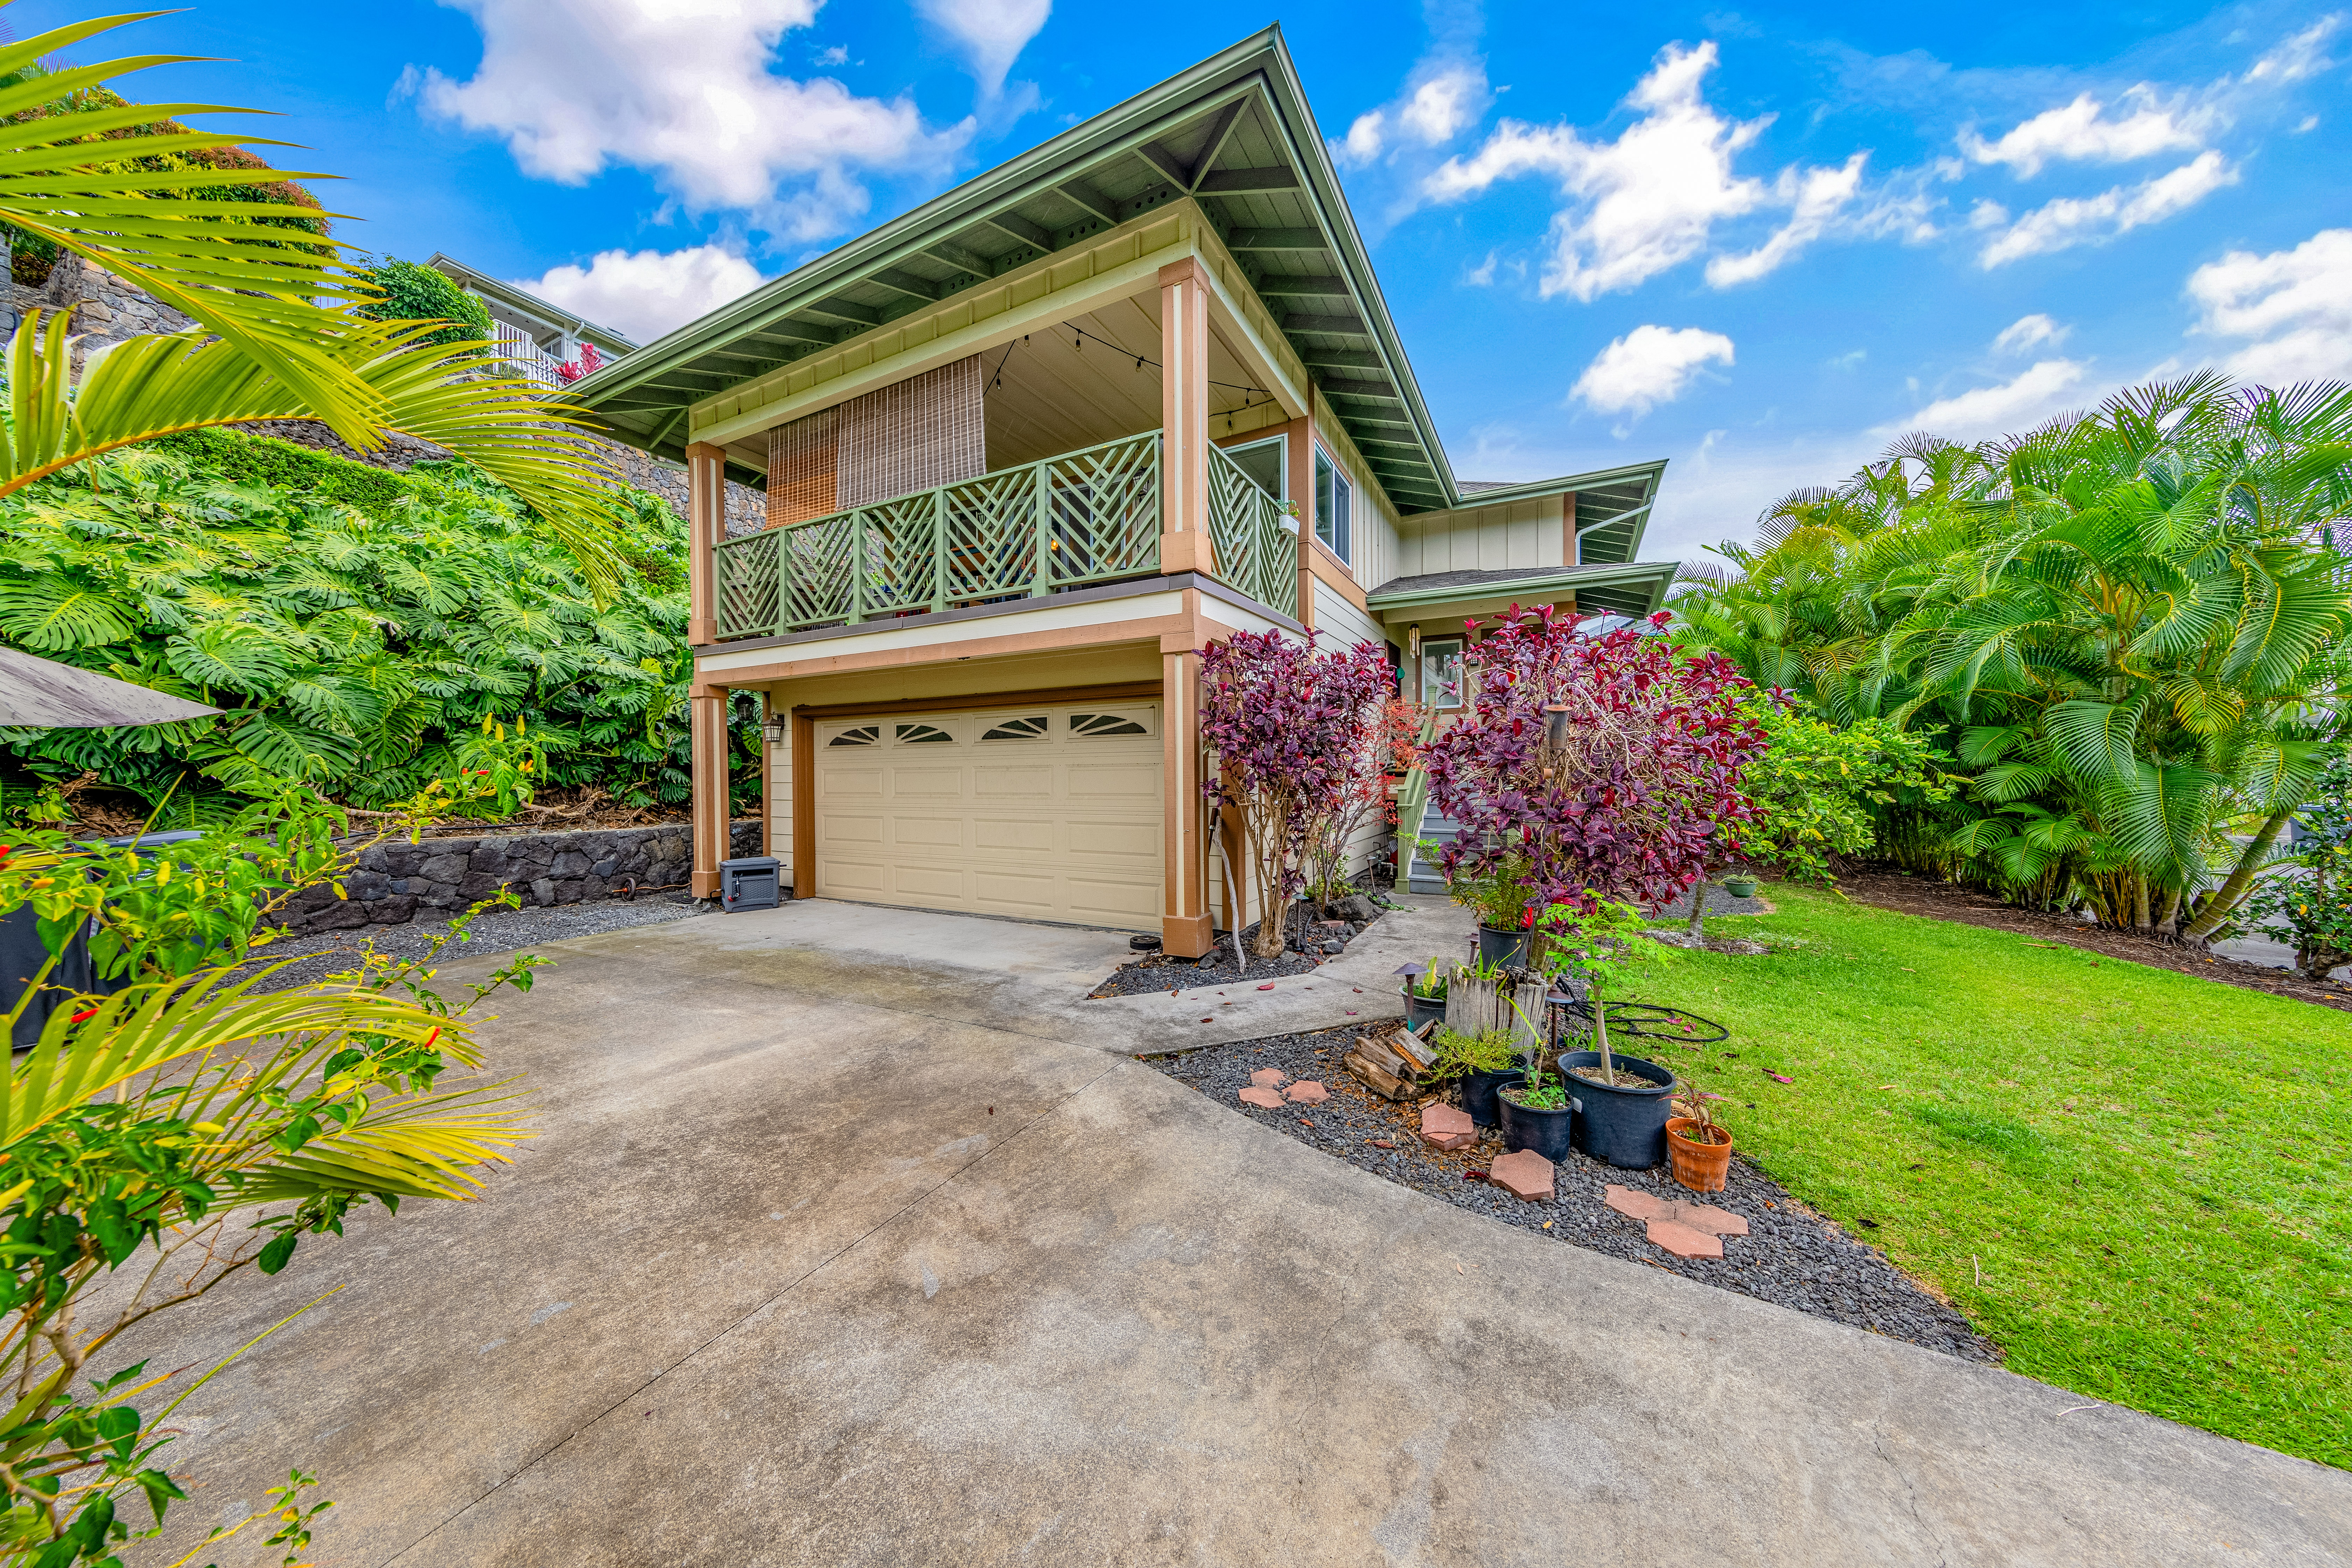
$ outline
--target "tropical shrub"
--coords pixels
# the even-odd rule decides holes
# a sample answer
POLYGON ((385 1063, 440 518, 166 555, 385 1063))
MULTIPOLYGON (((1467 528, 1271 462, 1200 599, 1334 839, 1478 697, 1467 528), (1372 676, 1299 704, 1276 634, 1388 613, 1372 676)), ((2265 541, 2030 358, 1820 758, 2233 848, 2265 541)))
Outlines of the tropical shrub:
MULTIPOLYGON (((173 825, 236 809, 235 790, 270 792, 299 780, 349 805, 377 809, 467 763, 462 754, 486 723, 520 721, 545 753, 541 789, 598 789, 622 805, 675 805, 690 794, 684 688, 688 676, 682 524, 660 499, 632 491, 616 549, 631 565, 610 603, 600 608, 570 556, 548 547, 516 498, 461 464, 425 464, 402 476, 239 432, 200 431, 101 458, 0 500, 0 636, 26 649, 225 709, 224 719, 130 730, 0 731, 0 752, 38 778, 58 781, 87 773, 153 805, 170 793, 173 825)), ((736 743, 755 755, 754 729, 743 724, 736 743)), ((735 768, 740 787, 756 787, 756 769, 735 768)))
POLYGON ((1340 784, 1322 797, 1308 803, 1300 836, 1300 875, 1306 895, 1322 907, 1356 890, 1349 877, 1349 848, 1362 830, 1377 821, 1393 826, 1395 811, 1389 775, 1408 770, 1417 759, 1420 718, 1415 709, 1391 695, 1383 701, 1364 704, 1355 714, 1355 723, 1337 739, 1346 750, 1340 784))
POLYGON ((1255 943, 1257 957, 1278 956, 1285 941, 1285 911, 1305 879, 1301 855, 1311 832, 1330 841, 1329 823, 1345 815, 1345 795, 1381 763, 1377 747, 1381 703, 1393 689, 1393 675, 1383 650, 1370 642, 1328 655, 1284 634, 1236 632, 1202 654, 1201 732, 1215 763, 1203 785, 1210 801, 1234 810, 1241 819, 1253 899, 1260 916, 1255 943))
POLYGON ((1483 637, 1478 689, 1469 720, 1436 737, 1424 754, 1432 802, 1463 827, 1439 857, 1448 881, 1507 873, 1520 883, 1519 902, 1590 909, 1613 900, 1660 905, 1677 896, 1701 876, 1717 826, 1742 827, 1752 811, 1741 790, 1742 772, 1763 745, 1763 731, 1741 702, 1750 685, 1719 654, 1685 654, 1659 634, 1665 617, 1591 637, 1578 634, 1574 618, 1513 607, 1483 637))
POLYGON ((1969 447, 1914 436, 1837 489, 1796 491, 1765 514, 1756 547, 1719 546, 1739 574, 1687 590, 1675 604, 1685 637, 1724 654, 1759 684, 1795 689, 1831 723, 1880 717, 1903 729, 1948 732, 1962 791, 1949 799, 1874 803, 1883 847, 1915 868, 1958 876, 2032 906, 2090 909, 2104 924, 2201 943, 2231 920, 2327 755, 2341 746, 2352 585, 2329 535, 2352 509, 2352 390, 2330 383, 2281 390, 2239 387, 2210 374, 2134 389, 2029 434, 1969 447))
MULTIPOLYGON (((304 1236, 341 1232, 348 1215, 373 1202, 396 1214, 403 1198, 468 1199, 482 1190, 478 1168, 530 1133, 501 1084, 436 1087, 444 1071, 480 1068, 467 1014, 484 995, 510 984, 528 990, 537 959, 522 956, 452 1004, 429 986, 431 961, 374 962, 328 984, 267 991, 264 974, 236 969, 265 915, 351 861, 344 815, 297 791, 248 811, 219 831, 158 853, 91 847, 58 833, 20 834, 0 852, 0 912, 31 910, 53 953, 6 1016, 11 1030, 47 987, 68 937, 89 926, 100 994, 68 997, 16 1061, 0 1115, 0 1237, 10 1268, 0 1279, 0 1356, 13 1371, 12 1407, 0 1422, 0 1563, 23 1566, 110 1561, 118 1543, 159 1531, 169 1504, 188 1495, 159 1454, 172 1440, 171 1413, 205 1378, 109 1362, 109 1345, 144 1319, 201 1297, 247 1267, 273 1275, 288 1267, 304 1236), (133 1530, 132 1501, 143 1499, 153 1526, 133 1530), (106 1288, 125 1268, 136 1283, 106 1288)), ((294 1501, 311 1479, 297 1475, 286 1491, 276 1543, 299 1546, 317 1509, 294 1501)), ((432 819, 433 799, 405 807, 397 825, 413 830, 432 819)))
POLYGON ((2340 752, 2325 766, 2309 802, 2295 816, 2300 833, 2284 865, 2262 877, 2244 908, 2245 923, 2295 950, 2297 972, 2314 982, 2325 980, 2335 969, 2352 963, 2352 760, 2340 752))
POLYGON ((1781 700, 1759 692, 1745 706, 1765 734, 1765 748, 1744 771, 1741 786, 1755 810, 1739 835, 1743 858, 1783 879, 1825 884, 1833 881, 1836 861, 1869 851, 1875 844, 1875 811, 1906 797, 1921 804, 1947 800, 1955 787, 1945 780, 1928 736, 1879 718, 1861 719, 1843 727, 1816 718, 1801 700, 1781 700))
POLYGON ((359 276, 371 293, 355 304, 357 313, 387 321, 445 321, 451 324, 420 338, 427 345, 450 344, 488 339, 493 322, 484 303, 436 268, 387 257, 361 269, 359 276))

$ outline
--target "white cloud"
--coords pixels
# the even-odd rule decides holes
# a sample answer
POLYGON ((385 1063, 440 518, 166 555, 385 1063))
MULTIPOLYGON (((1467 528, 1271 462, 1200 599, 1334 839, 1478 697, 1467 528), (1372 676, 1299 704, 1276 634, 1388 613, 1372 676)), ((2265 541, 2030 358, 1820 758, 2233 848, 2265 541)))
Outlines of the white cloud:
POLYGON ((1419 85, 1397 112, 1398 124, 1426 145, 1436 146, 1448 142, 1475 121, 1486 95, 1486 82, 1483 72, 1475 67, 1456 63, 1444 66, 1419 85))
POLYGON ((2188 292, 2204 310, 2198 331, 2218 337, 2253 340, 2223 361, 2222 368, 2240 378, 2279 384, 2315 377, 2343 378, 2352 363, 2352 228, 2322 230, 2294 248, 2260 256, 2239 250, 2198 268, 2189 279, 2188 292))
POLYGON ((1570 395, 1600 412, 1630 414, 1637 419, 1658 404, 1674 401, 1707 363, 1734 363, 1734 343, 1728 336, 1696 328, 1672 329, 1644 324, 1612 342, 1595 357, 1572 387, 1570 395))
POLYGON ((2088 373, 2085 363, 2061 358, 2038 362, 2010 381, 1937 400, 1905 418, 1879 426, 1876 434, 1889 436, 1920 429, 1954 441, 1971 442, 2027 430, 2085 399, 2075 391, 2088 373))
POLYGON ((2260 58, 2247 72, 2248 80, 2290 83, 2314 76, 2336 63, 2320 52, 2326 40, 2341 28, 2346 19, 2342 13, 2332 13, 2284 42, 2260 58))
POLYGON ((1043 28, 1050 15, 1052 0, 917 0, 917 8, 925 18, 954 38, 961 47, 984 94, 992 95, 1001 90, 1007 72, 1026 44, 1043 28))
POLYGON ((1335 161, 1344 165, 1360 165, 1368 163, 1379 155, 1384 144, 1385 115, 1381 110, 1373 110, 1360 115, 1353 121, 1346 137, 1330 144, 1335 161))
POLYGON ((1471 286, 1485 287, 1491 285, 1496 274, 1498 252, 1491 249, 1478 267, 1465 268, 1463 280, 1471 286))
POLYGON ((2237 183, 2240 174, 2216 151, 2208 151, 2186 164, 2132 187, 2116 186, 2091 198, 2061 198, 2027 213, 1989 240, 1979 256, 1980 265, 1988 268, 2029 257, 2111 239, 2136 227, 2165 219, 2194 205, 2214 191, 2237 183))
POLYGON ((2167 152, 2201 149, 2217 118, 2212 109, 2182 103, 2164 104, 2150 86, 2142 83, 2121 94, 2114 113, 2095 96, 2085 91, 2065 106, 2049 110, 2020 124, 1995 142, 1986 142, 1971 127, 1962 132, 1959 144, 1969 158, 1980 164, 2007 164, 2021 177, 2032 177, 2049 162, 2128 162, 2167 152))
POLYGON ((836 80, 795 80, 770 69, 785 33, 812 24, 818 0, 747 0, 721 6, 681 7, 657 0, 457 0, 483 32, 482 61, 471 79, 457 82, 429 68, 403 77, 432 114, 502 137, 526 174, 579 185, 615 163, 649 171, 692 209, 728 208, 752 212, 757 226, 801 241, 837 232, 868 205, 858 173, 943 166, 970 133, 971 121, 943 132, 926 127, 910 96, 888 101, 855 95, 836 80))
POLYGON ((1433 201, 1458 201, 1482 193, 1499 181, 1530 174, 1549 175, 1577 203, 1557 214, 1550 226, 1552 252, 1539 283, 1544 296, 1565 292, 1586 302, 1606 292, 1626 289, 1700 253, 1716 221, 1752 211, 1768 199, 1761 182, 1734 176, 1731 162, 1769 124, 1769 116, 1748 121, 1728 121, 1706 105, 1700 87, 1718 58, 1712 40, 1693 48, 1669 45, 1624 102, 1641 116, 1614 142, 1587 142, 1570 125, 1542 127, 1505 120, 1472 157, 1450 159, 1423 181, 1423 193, 1433 201))
POLYGON ((2071 334, 2072 326, 2062 326, 2047 314, 2034 313, 2023 317, 2001 331, 1994 340, 1993 348, 1998 353, 2017 353, 2045 343, 2056 346, 2071 334))
POLYGON ((848 51, 845 46, 836 45, 824 50, 816 58, 816 63, 822 67, 836 67, 848 63, 848 51))
POLYGON ((1792 205, 1791 218, 1756 249, 1738 255, 1717 255, 1707 263, 1706 281, 1718 289, 1753 280, 1769 274, 1823 235, 1860 191, 1867 153, 1855 153, 1843 166, 1812 168, 1800 175, 1794 168, 1782 174, 1775 193, 1792 205))
POLYGON ((642 343, 651 342, 749 291, 762 280, 758 269, 742 258, 712 244, 671 252, 609 250, 594 255, 587 267, 561 265, 536 279, 517 279, 514 285, 597 324, 615 330, 642 343))

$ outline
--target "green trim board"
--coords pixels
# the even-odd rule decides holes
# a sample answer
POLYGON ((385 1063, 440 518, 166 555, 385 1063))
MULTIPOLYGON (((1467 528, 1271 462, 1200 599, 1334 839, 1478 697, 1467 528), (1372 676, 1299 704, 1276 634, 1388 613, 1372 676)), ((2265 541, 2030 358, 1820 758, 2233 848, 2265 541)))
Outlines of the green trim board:
POLYGON ((682 456, 687 433, 676 412, 1179 199, 1197 201, 1318 384, 1330 385, 1327 407, 1351 437, 1382 441, 1381 484, 1401 513, 1460 503, 1462 498, 1277 26, 1264 31, 572 384, 571 395, 602 416, 617 438, 662 455, 682 456))
POLYGON ((1573 592, 1580 605, 1594 605, 1628 616, 1653 614, 1661 605, 1679 566, 1674 562, 1643 562, 1572 567, 1449 572, 1391 580, 1367 594, 1367 609, 1383 623, 1414 619, 1419 612, 1438 611, 1482 602, 1515 599, 1523 602, 1549 592, 1573 592))

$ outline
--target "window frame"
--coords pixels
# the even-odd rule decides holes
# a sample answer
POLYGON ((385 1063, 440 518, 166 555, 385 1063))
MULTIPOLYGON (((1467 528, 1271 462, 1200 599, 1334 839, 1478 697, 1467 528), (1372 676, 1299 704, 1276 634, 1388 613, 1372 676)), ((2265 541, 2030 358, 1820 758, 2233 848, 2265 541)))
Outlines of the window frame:
POLYGON ((1420 665, 1417 670, 1417 689, 1422 705, 1436 711, 1452 712, 1466 709, 1466 670, 1462 662, 1466 659, 1467 638, 1457 636, 1422 638, 1420 646, 1420 665), (1449 648, 1456 661, 1455 700, 1450 703, 1439 703, 1431 697, 1430 667, 1433 657, 1440 657, 1449 648))
POLYGON ((1315 471, 1315 506, 1314 531, 1316 539, 1342 562, 1352 567, 1352 499, 1355 487, 1348 470, 1318 438, 1314 444, 1315 471))
POLYGON ((1288 431, 1278 431, 1269 436, 1222 446, 1221 449, 1232 458, 1242 452, 1270 445, 1278 447, 1278 458, 1276 466, 1277 488, 1272 498, 1277 501, 1292 500, 1287 491, 1288 472, 1287 449, 1289 436, 1288 431))

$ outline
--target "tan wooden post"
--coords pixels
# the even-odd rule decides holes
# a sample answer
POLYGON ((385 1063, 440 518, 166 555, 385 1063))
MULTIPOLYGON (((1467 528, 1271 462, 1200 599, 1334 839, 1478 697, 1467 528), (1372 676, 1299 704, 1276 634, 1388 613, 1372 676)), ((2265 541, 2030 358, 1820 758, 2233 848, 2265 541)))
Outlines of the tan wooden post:
POLYGON ((692 806, 690 893, 697 899, 716 898, 719 889, 719 862, 730 856, 730 808, 729 799, 729 693, 727 688, 697 684, 690 689, 689 703, 692 806))
POLYGON ((1562 498, 1563 520, 1563 566, 1573 567, 1580 564, 1580 546, 1576 531, 1576 510, 1578 492, 1565 492, 1562 498))
POLYGON ((698 647, 715 641, 715 548, 724 537, 725 510, 724 448, 699 441, 686 447, 688 489, 689 606, 688 641, 698 647))
POLYGON ((1310 563, 1316 505, 1314 454, 1315 428, 1315 387, 1307 387, 1307 414, 1286 427, 1294 434, 1287 446, 1286 488, 1296 508, 1298 534, 1298 579, 1297 619, 1310 631, 1314 629, 1314 579, 1310 563))
POLYGON ((1163 662, 1162 715, 1165 793, 1165 889, 1161 935, 1164 952, 1176 956, 1196 959, 1209 952, 1213 942, 1213 923, 1206 900, 1206 803, 1202 795, 1202 752, 1199 726, 1201 656, 1184 635, 1164 634, 1161 643, 1163 662))
POLYGON ((1195 258, 1187 257, 1160 269, 1163 382, 1163 527, 1160 552, 1162 574, 1215 571, 1208 510, 1208 278, 1195 258))

